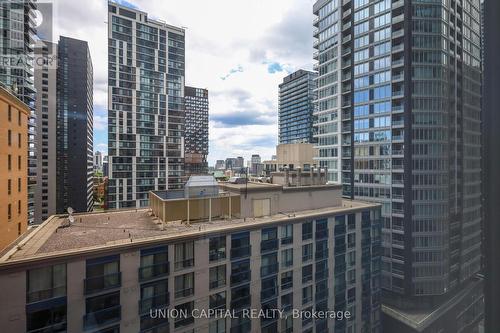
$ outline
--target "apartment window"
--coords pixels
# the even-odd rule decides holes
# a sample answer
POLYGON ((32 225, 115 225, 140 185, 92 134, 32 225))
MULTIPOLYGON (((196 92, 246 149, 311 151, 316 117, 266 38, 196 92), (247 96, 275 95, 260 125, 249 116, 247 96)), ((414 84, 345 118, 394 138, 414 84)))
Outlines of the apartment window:
POLYGON ((286 225, 281 228, 281 244, 289 244, 293 243, 293 225, 291 224, 287 225, 286 225))
POLYGON ((54 298, 66 296, 66 265, 64 264, 57 265, 27 270, 27 293, 26 298, 28 304, 31 303, 54 298))
POLYGON ((217 236, 219 237, 214 237, 210 238, 209 243, 209 260, 211 261, 215 261, 226 258, 226 236, 217 236))
POLYGON ((226 265, 221 265, 219 266, 211 267, 209 273, 209 288, 212 289, 221 287, 226 285, 226 265))
POLYGON ((194 266, 194 242, 192 241, 190 242, 181 243, 175 245, 175 269, 178 270, 194 266))
POLYGON ((8 105, 8 121, 11 122, 12 118, 12 114, 11 105, 8 105))
POLYGON ((18 232, 18 236, 22 235, 21 234, 21 223, 18 223, 17 226, 18 232))
POLYGON ((21 164, 21 156, 18 156, 18 170, 21 170, 22 165, 21 164))
POLYGON ((302 303, 303 305, 308 303, 312 301, 312 295, 313 291, 312 288, 312 284, 311 286, 304 287, 302 290, 302 303))
POLYGON ((251 278, 250 261, 250 260, 246 259, 248 260, 237 261, 239 262, 233 262, 231 266, 231 285, 234 285, 246 282, 249 282, 251 278))
MULTIPOLYGON (((168 328, 169 324, 168 319, 161 316, 154 318, 148 313, 141 316, 140 321, 140 332, 160 332, 164 331, 168 332, 168 328)), ((119 325, 116 327, 111 327, 113 328, 97 331, 100 333, 119 333, 120 329, 119 325)))
POLYGON ((11 146, 12 144, 12 132, 9 128, 8 133, 8 146, 11 146))
POLYGON ((223 291, 218 293, 210 295, 209 298, 209 308, 212 309, 226 309, 226 291, 223 291))
POLYGON ((277 296, 278 292, 277 281, 277 277, 275 276, 270 278, 264 279, 262 279, 261 284, 261 302, 277 296))
POLYGON ((176 329, 177 328, 193 324, 194 322, 194 318, 192 314, 194 307, 194 301, 189 302, 185 303, 175 306, 175 309, 180 313, 186 313, 189 315, 185 316, 177 316, 174 321, 174 325, 176 329))
POLYGON ((120 292, 113 292, 115 293, 101 295, 89 298, 86 299, 86 314, 84 317, 84 328, 89 329, 100 326, 119 322, 121 319, 120 292))
POLYGON ((168 275, 169 271, 168 252, 168 246, 162 246, 153 248, 141 250, 141 262, 139 270, 139 280, 145 280, 168 275))
POLYGON ((18 133, 18 148, 21 148, 22 146, 22 134, 20 133, 18 133))
POLYGON ((282 255, 281 262, 283 268, 285 268, 293 266, 293 248, 289 248, 291 249, 286 249, 281 251, 282 255))
POLYGON ((311 263, 310 265, 304 266, 302 268, 302 283, 306 283, 310 281, 312 281, 313 275, 313 267, 311 263))
POLYGON ((278 266, 277 253, 270 253, 272 254, 263 255, 261 258, 261 276, 265 276, 273 274, 276 274, 278 270, 278 266))
POLYGON ((8 205, 8 219, 10 220, 12 217, 12 207, 10 203, 8 205))
POLYGON ((18 200, 18 215, 22 214, 21 213, 21 200, 18 200))
POLYGON ((18 125, 21 126, 21 111, 18 111, 18 125))
POLYGON ((186 297, 190 296, 194 294, 194 272, 190 272, 192 273, 189 273, 178 276, 175 277, 175 298, 179 298, 186 297))
POLYGON ((231 259, 237 259, 250 256, 251 250, 249 235, 249 232, 240 232, 242 233, 231 234, 231 259))
POLYGON ((262 229, 261 234, 261 252, 265 252, 270 251, 277 250, 278 246, 277 231, 277 227, 272 227, 274 228, 266 228, 262 229))
POLYGON ((324 240, 316 242, 316 248, 315 259, 318 260, 322 260, 328 258, 328 245, 327 240, 324 240))
POLYGON ((12 158, 10 154, 8 156, 8 170, 11 171, 12 167, 12 158))
POLYGON ((87 260, 86 267, 85 292, 87 294, 121 286, 121 277, 119 255, 110 256, 87 260))
POLYGON ((351 284, 355 283, 356 281, 356 273, 355 269, 354 269, 347 271, 347 282, 351 284))
POLYGON ((288 289, 293 287, 293 270, 291 270, 287 272, 283 272, 281 275, 281 289, 284 290, 288 289))
POLYGON ((226 333, 226 322, 225 318, 222 318, 217 320, 209 322, 209 333, 226 333))
POLYGON ((302 224, 302 240, 305 240, 312 239, 313 233, 313 227, 312 222, 306 222, 302 224))
POLYGON ((316 220, 316 240, 327 238, 328 238, 328 232, 327 221, 326 219, 316 220))
POLYGON ((139 302, 139 307, 140 314, 149 313, 150 310, 165 308, 169 304, 168 281, 167 279, 141 285, 141 298, 139 302))
POLYGON ((8 179, 8 195, 11 195, 12 189, 12 183, 11 179, 8 179))
POLYGON ((22 181, 21 178, 18 178, 18 192, 21 192, 22 185, 22 181))
POLYGON ((248 285, 244 285, 239 287, 231 289, 231 309, 236 310, 242 309, 247 307, 250 306, 251 301, 250 292, 250 286, 248 285))
POLYGON ((28 305, 26 308, 26 321, 27 333, 49 332, 66 332, 67 326, 66 322, 67 320, 67 308, 66 304, 57 305, 46 307, 41 307, 43 308, 28 305))
POLYGON ((311 244, 306 244, 302 246, 302 261, 305 262, 306 262, 313 259, 313 243, 309 243, 311 244))

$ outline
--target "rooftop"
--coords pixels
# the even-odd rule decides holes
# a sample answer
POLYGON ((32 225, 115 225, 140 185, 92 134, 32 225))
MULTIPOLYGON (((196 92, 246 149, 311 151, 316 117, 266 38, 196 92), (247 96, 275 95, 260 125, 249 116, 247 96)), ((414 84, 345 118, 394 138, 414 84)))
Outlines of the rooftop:
POLYGON ((182 237, 197 235, 207 233, 260 227, 264 224, 284 222, 305 217, 311 217, 327 215, 361 209, 371 208, 378 205, 359 201, 343 200, 342 205, 335 207, 311 210, 306 210, 294 213, 281 214, 258 218, 237 218, 195 222, 189 225, 180 221, 163 223, 151 213, 150 209, 126 210, 118 210, 102 213, 88 213, 74 214, 75 221, 70 227, 64 227, 68 222, 68 215, 54 215, 22 237, 12 246, 0 253, 0 266, 33 261, 41 257, 56 257, 76 255, 82 253, 123 247, 142 246, 146 243, 166 241, 182 237))

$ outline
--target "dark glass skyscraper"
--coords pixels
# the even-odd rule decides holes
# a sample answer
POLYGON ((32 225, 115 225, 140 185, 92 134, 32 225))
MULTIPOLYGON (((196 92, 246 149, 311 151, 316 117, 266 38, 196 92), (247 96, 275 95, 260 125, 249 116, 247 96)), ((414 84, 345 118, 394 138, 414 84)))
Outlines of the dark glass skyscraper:
POLYGON ((314 86, 315 88, 314 80, 317 76, 317 73, 301 69, 285 77, 279 87, 279 144, 294 143, 310 143, 314 142, 313 133, 313 114, 315 95, 314 86))
POLYGON ((185 145, 184 149, 185 153, 185 172, 186 178, 194 174, 206 174, 208 171, 208 164, 207 160, 209 140, 208 129, 209 110, 208 91, 209 90, 205 89, 185 86, 185 145))
MULTIPOLYGON (((450 1, 334 0, 319 0, 314 4, 316 48, 319 76, 317 80, 317 133, 320 165, 328 168, 330 180, 343 183, 344 196, 380 202, 382 206, 382 242, 383 248, 381 284, 385 291, 384 303, 394 306, 392 318, 404 316, 395 309, 434 309, 459 291, 467 291, 480 267, 481 253, 481 169, 480 160, 481 142, 480 121, 481 81, 479 0, 450 1)), ((480 307, 481 295, 474 292, 469 295, 470 309, 480 307)), ((472 322, 478 320, 473 314, 472 322)))
POLYGON ((136 9, 110 2, 108 8, 108 97, 109 101, 108 121, 109 189, 108 201, 109 208, 144 207, 148 205, 148 195, 151 190, 179 189, 183 187, 184 175, 184 78, 185 74, 184 63, 185 46, 184 41, 184 30, 150 18, 146 13, 136 9))
POLYGON ((56 209, 58 213, 64 213, 69 206, 79 212, 91 211, 93 206, 93 75, 92 60, 87 42, 71 38, 61 36, 58 45, 57 96, 57 143, 56 152, 57 169, 56 173, 57 183, 57 202, 56 209))

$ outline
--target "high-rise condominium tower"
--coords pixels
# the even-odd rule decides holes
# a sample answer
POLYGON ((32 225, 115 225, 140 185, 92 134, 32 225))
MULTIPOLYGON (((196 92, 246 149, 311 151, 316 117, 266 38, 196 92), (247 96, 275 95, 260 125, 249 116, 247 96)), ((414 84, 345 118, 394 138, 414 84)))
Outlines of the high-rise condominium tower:
POLYGON ((290 143, 309 143, 314 142, 313 131, 313 115, 314 101, 316 97, 314 88, 315 86, 314 80, 317 76, 317 73, 301 69, 285 77, 279 87, 279 144, 290 143))
POLYGON ((145 12, 110 2, 108 12, 108 67, 109 73, 108 100, 108 146, 110 178, 109 183, 109 208, 142 207, 148 205, 148 191, 153 190, 176 189, 183 187, 184 145, 184 30, 149 18, 145 12))
POLYGON ((58 97, 57 116, 57 186, 57 213, 64 213, 70 206, 78 212, 92 211, 93 207, 93 73, 92 60, 87 42, 71 38, 60 36, 58 48, 57 93, 58 97))
POLYGON ((56 109, 57 103, 57 44, 43 41, 37 53, 39 58, 37 64, 34 69, 34 79, 35 87, 37 91, 35 104, 37 117, 36 120, 36 125, 38 132, 36 143, 36 161, 37 173, 39 177, 35 191, 34 204, 35 202, 34 223, 42 223, 50 216, 56 213, 56 174, 57 170, 56 165, 57 119, 56 109))
MULTIPOLYGON (((413 308, 433 309, 449 297, 464 289, 480 268, 481 226, 480 108, 481 92, 480 29, 479 0, 448 1, 344 0, 320 0, 314 3, 316 48, 314 57, 318 62, 316 122, 320 165, 328 168, 329 179, 343 184, 344 195, 382 203, 383 236, 382 286, 386 292, 384 302, 402 309, 413 308)), ((481 300, 479 295, 468 297, 471 310, 481 300)), ((399 316, 394 311, 392 318, 399 316)))
POLYGON ((188 87, 186 85, 185 90, 185 171, 186 178, 194 174, 206 174, 208 171, 208 164, 207 160, 208 150, 208 114, 209 110, 208 93, 207 89, 188 87))
POLYGON ((34 54, 35 23, 34 19, 36 7, 36 2, 33 0, 5 0, 0 2, 0 55, 2 59, 2 63, 0 67, 0 82, 26 104, 31 108, 28 124, 28 218, 29 223, 34 223, 34 202, 35 188, 37 183, 36 152, 35 142, 36 132, 35 97, 35 90, 33 76, 33 66, 32 61, 34 54))

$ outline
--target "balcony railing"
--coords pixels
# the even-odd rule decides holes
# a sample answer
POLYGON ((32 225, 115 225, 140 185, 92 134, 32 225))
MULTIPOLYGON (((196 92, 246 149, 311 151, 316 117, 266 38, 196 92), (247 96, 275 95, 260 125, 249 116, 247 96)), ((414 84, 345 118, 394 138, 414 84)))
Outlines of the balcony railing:
POLYGON ((121 306, 119 305, 89 313, 85 314, 83 318, 84 329, 88 329, 117 322, 121 321, 121 306))
POLYGON ((261 291, 261 301, 267 300, 271 298, 276 297, 278 294, 278 288, 276 287, 271 287, 273 288, 268 288, 261 291))
POLYGON ((191 258, 175 262, 175 270, 180 270, 186 268, 193 267, 194 265, 194 258, 191 258))
POLYGON ((84 286, 85 294, 88 294, 104 290, 113 288, 117 288, 121 286, 121 272, 114 273, 95 277, 86 278, 84 281, 84 286))
POLYGON ((233 300, 231 300, 231 309, 236 310, 242 309, 250 306, 251 300, 250 295, 246 296, 245 296, 237 298, 233 300))
POLYGON ((266 265, 261 267, 261 274, 262 278, 264 276, 275 274, 278 272, 279 264, 277 263, 272 264, 266 265))
POLYGON ((36 302, 43 300, 59 297, 62 297, 66 295, 66 286, 60 286, 62 287, 58 287, 42 290, 34 291, 27 294, 27 303, 31 303, 36 302))
POLYGON ((242 258, 250 256, 251 250, 251 246, 249 245, 247 246, 245 246, 231 249, 231 259, 235 259, 242 258))
POLYGON ((186 297, 190 296, 194 294, 194 288, 192 287, 183 289, 179 290, 176 290, 175 293, 175 298, 179 298, 186 297))
POLYGON ((148 312, 152 309, 158 309, 167 307, 169 304, 169 293, 167 292, 165 293, 146 298, 139 300, 139 314, 143 314, 148 312))
POLYGON ((270 240, 265 240, 261 241, 261 253, 271 251, 277 250, 278 248, 278 239, 268 239, 270 240))
POLYGON ((167 261, 165 262, 157 263, 152 265, 139 267, 139 281, 142 281, 168 275, 169 273, 169 262, 167 261))
POLYGON ((230 281, 231 285, 234 285, 250 281, 251 273, 250 269, 249 271, 245 271, 234 274, 231 274, 230 281))
POLYGON ((316 240, 318 240, 328 238, 328 229, 323 229, 325 230, 317 230, 315 236, 316 234, 316 240))

